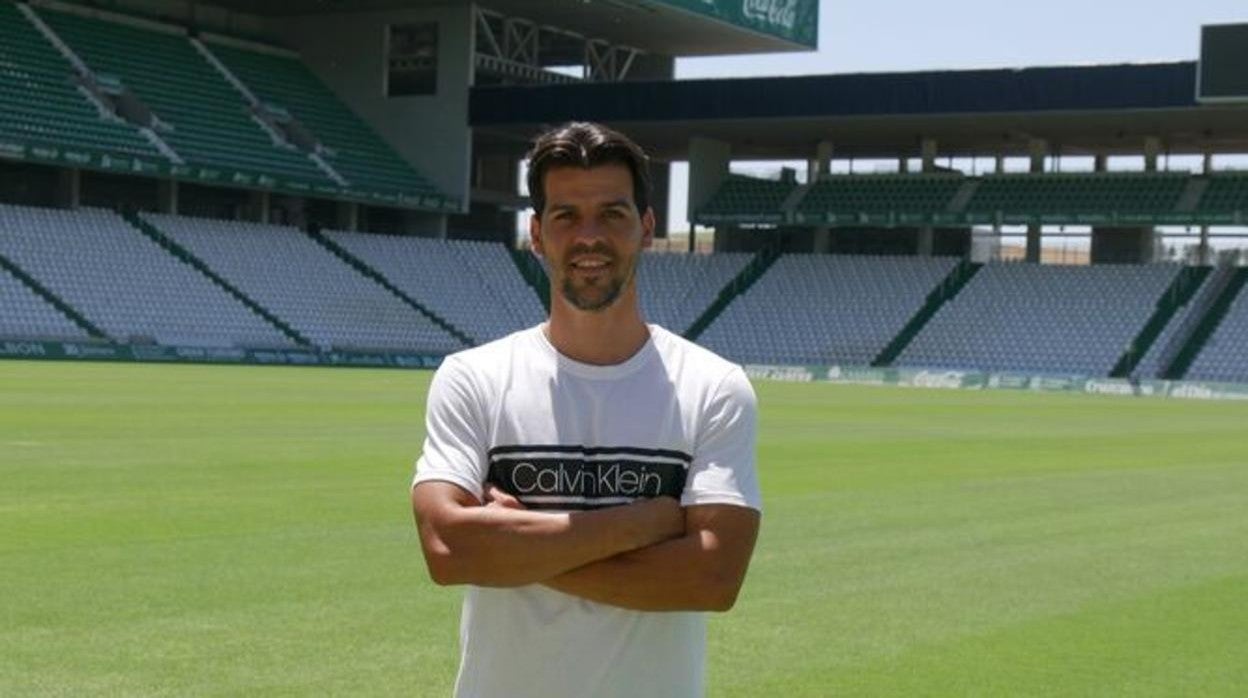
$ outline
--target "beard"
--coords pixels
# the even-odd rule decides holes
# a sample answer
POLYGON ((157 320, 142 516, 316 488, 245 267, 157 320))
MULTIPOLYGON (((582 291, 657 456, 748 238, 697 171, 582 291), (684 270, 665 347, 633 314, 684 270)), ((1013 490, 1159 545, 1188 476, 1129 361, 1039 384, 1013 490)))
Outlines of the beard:
POLYGON ((563 295, 572 305, 582 311, 599 312, 611 306, 619 297, 623 291, 624 281, 616 276, 600 282, 596 280, 577 285, 571 278, 565 278, 562 288, 563 295))
MULTIPOLYGON (((561 291, 565 299, 579 310, 590 312, 600 312, 608 308, 616 302, 633 276, 636 266, 636 259, 627 260, 621 265, 621 260, 613 254, 607 254, 616 273, 609 276, 592 277, 578 281, 571 270, 562 279, 561 291)), ((606 251, 595 248, 593 252, 602 253, 606 251)))

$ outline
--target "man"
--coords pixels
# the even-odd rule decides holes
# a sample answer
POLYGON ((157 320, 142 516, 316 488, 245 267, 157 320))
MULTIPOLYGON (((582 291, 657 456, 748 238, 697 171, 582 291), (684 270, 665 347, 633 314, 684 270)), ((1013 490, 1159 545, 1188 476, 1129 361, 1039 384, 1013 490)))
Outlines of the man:
POLYGON ((428 400, 427 436, 413 485, 412 500, 428 570, 438 584, 468 584, 461 622, 461 663, 455 691, 458 697, 695 696, 703 693, 706 611, 728 610, 738 594, 758 532, 760 499, 754 469, 756 414, 754 394, 742 369, 659 327, 642 322, 634 277, 642 251, 652 240, 656 220, 649 204, 648 160, 639 147, 620 134, 596 124, 571 123, 540 136, 530 154, 529 186, 535 212, 530 231, 533 250, 545 258, 553 290, 548 323, 448 357, 433 378, 428 400))

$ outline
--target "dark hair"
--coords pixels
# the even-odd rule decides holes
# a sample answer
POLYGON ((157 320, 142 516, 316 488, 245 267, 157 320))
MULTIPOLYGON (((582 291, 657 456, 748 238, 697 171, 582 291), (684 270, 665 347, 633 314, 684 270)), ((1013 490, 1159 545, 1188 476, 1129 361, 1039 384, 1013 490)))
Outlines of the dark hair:
POLYGON ((530 199, 536 214, 540 216, 545 206, 544 178, 547 172, 553 167, 578 167, 586 169, 607 164, 621 164, 628 167, 632 176, 634 201, 639 213, 644 213, 650 204, 649 158, 639 146, 623 134, 600 124, 589 122, 570 122, 541 134, 536 140, 528 155, 529 163, 527 178, 530 199))

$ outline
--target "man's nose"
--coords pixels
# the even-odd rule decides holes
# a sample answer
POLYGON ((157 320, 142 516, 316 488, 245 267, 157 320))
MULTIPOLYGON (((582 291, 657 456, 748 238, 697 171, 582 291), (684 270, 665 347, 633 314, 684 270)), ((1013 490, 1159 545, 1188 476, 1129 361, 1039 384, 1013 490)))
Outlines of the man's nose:
POLYGON ((595 217, 586 217, 579 222, 574 231, 574 236, 576 240, 598 240, 605 237, 607 230, 603 222, 595 217))

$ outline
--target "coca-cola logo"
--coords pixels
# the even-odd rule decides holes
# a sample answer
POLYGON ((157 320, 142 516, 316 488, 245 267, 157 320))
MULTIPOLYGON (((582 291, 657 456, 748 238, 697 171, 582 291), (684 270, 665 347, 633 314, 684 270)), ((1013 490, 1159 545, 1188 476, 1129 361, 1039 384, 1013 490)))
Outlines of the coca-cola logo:
POLYGON ((797 0, 743 0, 742 7, 742 13, 746 18, 782 27, 790 31, 795 28, 797 17, 797 0))

